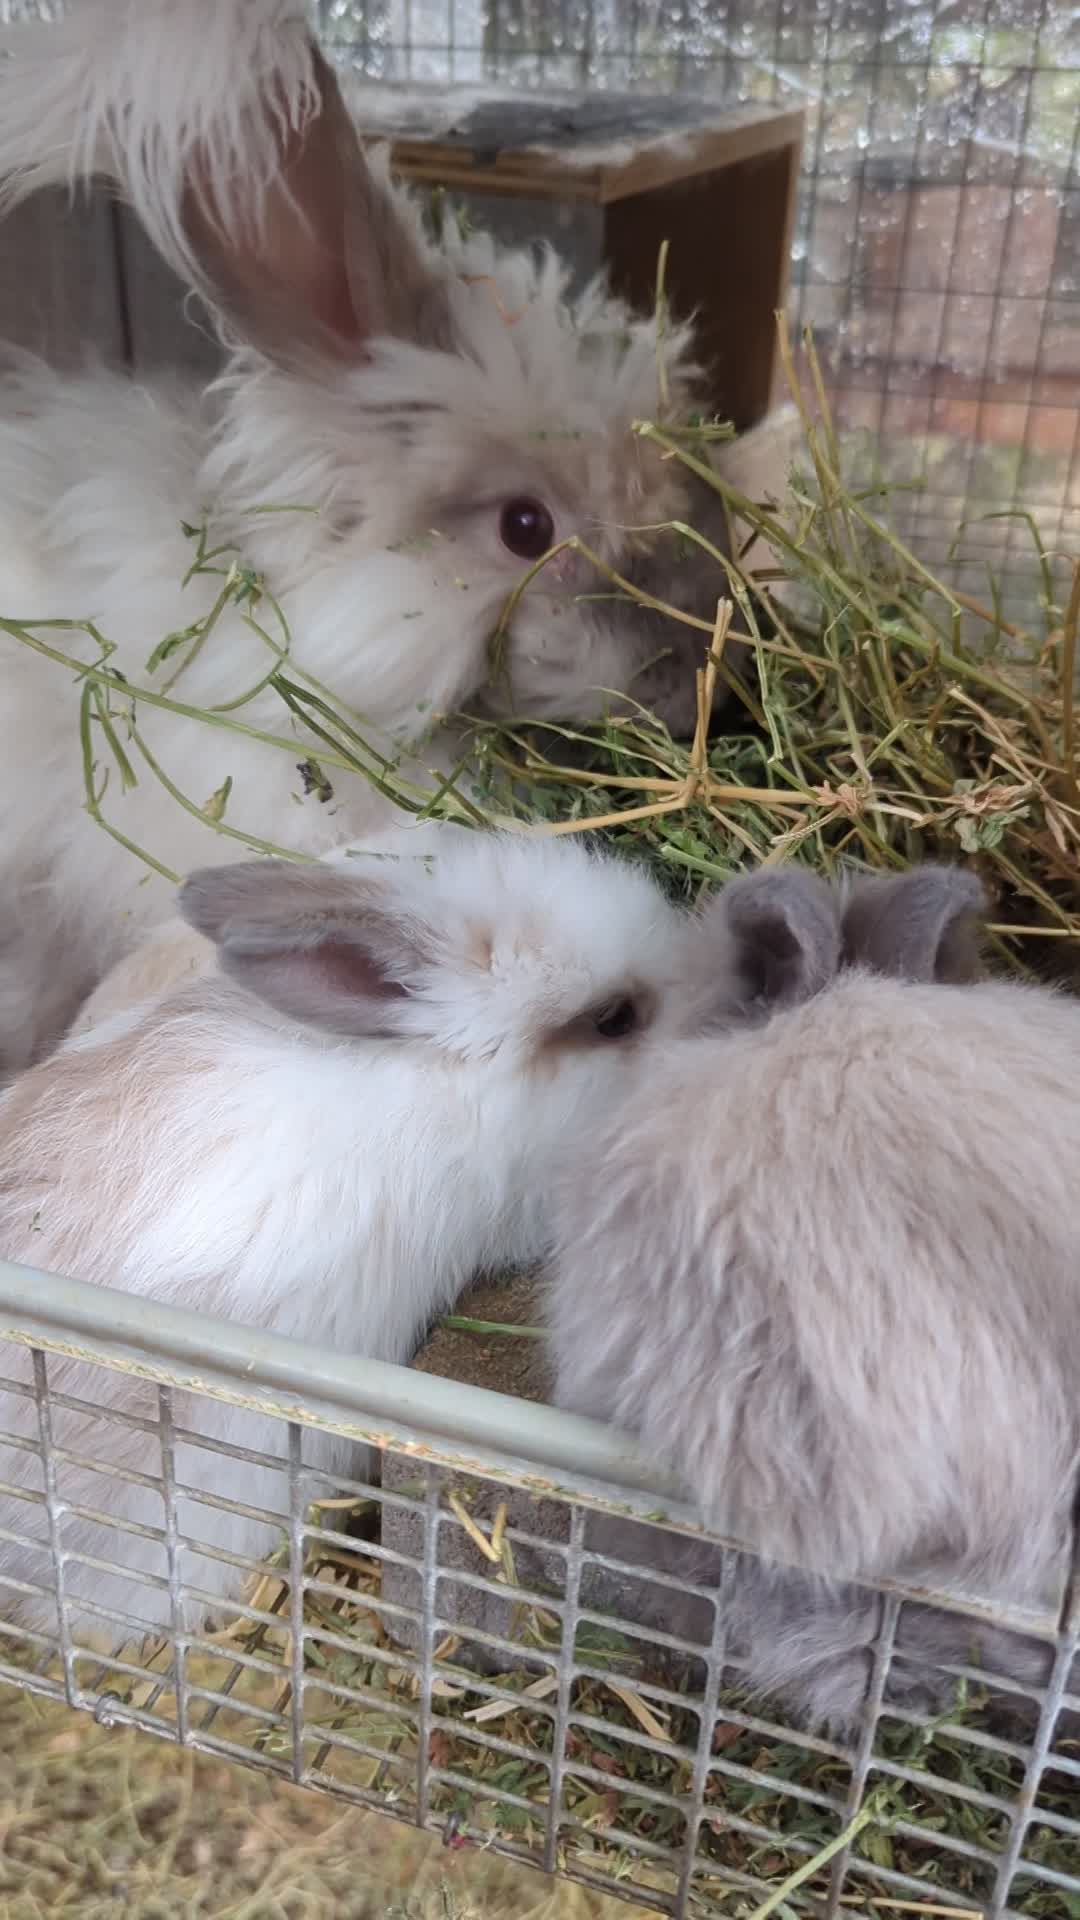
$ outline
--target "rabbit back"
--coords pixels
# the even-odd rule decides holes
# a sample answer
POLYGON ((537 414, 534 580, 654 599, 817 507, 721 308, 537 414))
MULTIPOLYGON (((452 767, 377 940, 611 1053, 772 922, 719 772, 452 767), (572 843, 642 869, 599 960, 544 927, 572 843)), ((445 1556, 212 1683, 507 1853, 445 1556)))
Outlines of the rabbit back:
MULTIPOLYGON (((348 1139, 317 1049, 281 1045, 272 1015, 245 1036, 227 985, 201 982, 156 1004, 120 1005, 86 1035, 19 1079, 0 1102, 0 1250, 5 1258, 335 1347, 403 1362, 450 1279, 433 1280, 424 1259, 409 1261, 389 1207, 379 1228, 380 1182, 364 1120, 348 1139)), ((155 1631, 171 1624, 163 1496, 158 1432, 156 1389, 126 1372, 50 1357, 48 1366, 63 1548, 71 1553, 65 1584, 81 1632, 110 1635, 89 1601, 155 1631)), ((255 1561, 277 1550, 288 1509, 284 1422, 178 1390, 173 1423, 211 1442, 176 1439, 176 1473, 185 1488, 176 1523, 200 1544, 184 1551, 182 1572, 191 1589, 182 1622, 189 1628, 215 1618, 223 1602, 242 1597, 251 1572, 228 1556, 255 1561), (235 1503, 230 1511, 199 1501, 199 1496, 235 1503)), ((38 1443, 35 1402, 4 1383, 31 1384, 30 1356, 12 1344, 0 1359, 0 1506, 0 1578, 41 1588, 16 1595, 19 1622, 43 1632, 56 1629, 47 1515, 41 1504, 42 1468, 38 1454, 5 1444, 5 1436, 38 1443)), ((308 1430, 303 1442, 306 1463, 329 1475, 360 1463, 354 1444, 308 1430)), ((371 1095, 392 1125, 386 1090, 371 1095)), ((430 1212, 430 1198, 417 1191, 415 1215, 430 1212)))
POLYGON ((914 987, 855 975, 805 1006, 777 1016, 763 1029, 682 1047, 651 1073, 639 1104, 580 1165, 567 1186, 551 1302, 559 1403, 620 1423, 675 1467, 717 1528, 757 1543, 768 1556, 844 1578, 947 1566, 992 1589, 1037 1583, 1060 1551, 1080 1453, 1080 1413, 1074 1387, 1080 1356, 1080 1288, 1072 1196, 1080 1137, 1075 1081, 1080 1052, 1080 1011, 1055 996, 1006 986, 914 987))

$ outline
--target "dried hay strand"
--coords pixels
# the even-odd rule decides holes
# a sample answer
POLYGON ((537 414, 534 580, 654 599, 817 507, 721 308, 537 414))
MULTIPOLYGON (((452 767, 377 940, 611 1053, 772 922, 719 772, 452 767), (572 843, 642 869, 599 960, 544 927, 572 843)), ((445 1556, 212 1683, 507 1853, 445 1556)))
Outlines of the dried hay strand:
MULTIPOLYGON (((618 848, 649 862, 675 891, 687 894, 744 866, 796 857, 832 872, 841 863, 896 870, 926 856, 965 859, 980 868, 995 902, 991 932, 1001 964, 1016 972, 1071 972, 1080 939, 1080 795, 1075 691, 1080 604, 1080 563, 1046 551, 1032 516, 1020 515, 1033 541, 1033 573, 1041 584, 1028 626, 1006 620, 993 581, 983 602, 938 580, 891 529, 889 489, 850 489, 812 340, 805 339, 808 391, 782 324, 783 364, 802 423, 803 445, 784 500, 776 507, 748 499, 711 467, 707 447, 724 429, 704 420, 677 434, 641 420, 635 430, 722 495, 734 561, 683 522, 648 531, 706 551, 717 567, 714 622, 668 606, 659 610, 701 632, 697 731, 682 743, 643 708, 589 727, 468 720, 461 762, 450 776, 424 776, 422 745, 405 761, 377 748, 367 724, 299 666, 284 613, 263 581, 204 526, 183 529, 195 549, 185 578, 210 572, 222 582, 208 615, 153 647, 140 687, 115 672, 109 639, 91 621, 0 619, 0 629, 81 680, 80 751, 88 813, 157 871, 177 879, 111 817, 104 792, 155 780, 212 834, 242 841, 253 851, 302 858, 298 851, 237 829, 230 820, 229 736, 238 732, 299 760, 305 788, 327 791, 339 769, 360 775, 405 811, 481 825, 514 820, 542 832, 604 831, 618 848), (246 697, 214 711, 183 702, 183 676, 229 606, 236 607, 267 647, 267 671, 246 697), (161 708, 221 734, 221 780, 209 798, 183 793, 153 757, 139 721, 143 708, 161 708), (278 728, 252 728, 244 709, 269 686, 282 701, 278 728), (92 642, 91 662, 66 649, 64 631, 92 642)), ((531 567, 511 596, 491 645, 491 674, 500 674, 515 605, 540 571, 567 546, 589 558, 614 595, 654 604, 575 535, 531 567)))

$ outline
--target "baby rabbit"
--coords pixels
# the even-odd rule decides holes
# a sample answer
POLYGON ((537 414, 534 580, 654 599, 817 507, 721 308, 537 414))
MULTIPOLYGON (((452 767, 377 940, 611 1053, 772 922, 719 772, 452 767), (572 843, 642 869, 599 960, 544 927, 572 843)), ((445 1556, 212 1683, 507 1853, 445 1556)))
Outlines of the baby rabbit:
MULTIPOLYGON (((179 895, 183 918, 217 949, 218 969, 114 1012, 17 1081, 0 1100, 0 1256, 385 1361, 407 1362, 431 1322, 479 1271, 536 1260, 547 1245, 547 1197, 554 1160, 570 1130, 587 1133, 618 1094, 645 1030, 675 1031, 679 915, 640 870, 575 843, 430 825, 400 829, 310 866, 267 860, 196 872, 179 895)), ((58 1469, 71 1601, 79 1620, 118 1619, 144 1630, 170 1619, 155 1443, 138 1423, 154 1399, 127 1375, 53 1359, 53 1440, 70 1454, 58 1469), (127 1476, 106 1479, 92 1471, 95 1458, 127 1476), (73 1411, 57 1395, 90 1403, 73 1411)), ((259 1558, 279 1537, 257 1510, 284 1511, 283 1471, 183 1444, 180 1526, 205 1545, 184 1555, 189 1623, 239 1594, 248 1572, 230 1557, 259 1558), (200 1496, 244 1502, 240 1510, 199 1505, 200 1496)), ((19 1616, 34 1628, 54 1624, 43 1510, 8 1492, 0 1500, 0 1528, 27 1541, 0 1543, 0 1577, 42 1587, 24 1597, 19 1616)), ((263 1455, 282 1454, 281 1422, 176 1394, 175 1423, 263 1455)), ((37 1457, 0 1441, 0 1480, 33 1493, 40 1485, 37 1457)), ((34 1403, 0 1391, 0 1431, 36 1439, 34 1403)), ((330 1476, 351 1458, 348 1443, 308 1432, 305 1460, 330 1476)))
MULTIPOLYGON (((643 1047, 615 1108, 566 1169, 556 1200, 558 1251, 550 1276, 550 1333, 559 1405, 621 1425, 685 1483, 713 1530, 751 1542, 772 1565, 739 1561, 727 1605, 728 1647, 751 1690, 774 1690, 802 1717, 843 1731, 855 1721, 868 1679, 875 1605, 849 1583, 885 1577, 932 1587, 958 1583, 992 1601, 1059 1606, 1080 1462, 1080 1291, 1075 1194, 1080 1151, 1080 1005, 1045 989, 975 979, 979 884, 965 874, 926 868, 839 894, 804 872, 757 873, 726 886, 693 929, 687 979, 707 1035, 643 1047), (727 982, 733 966, 744 980, 745 1008, 732 1026, 727 982)), ((942 1659, 981 1664, 1028 1687, 1046 1681, 1048 1648, 997 1631, 974 1637, 970 1620, 913 1607, 902 1623, 890 1697, 933 1697, 948 1685, 927 1670, 942 1659)), ((650 1535, 652 1564, 662 1538, 666 1571, 711 1581, 717 1561, 684 1537, 650 1535)), ((604 1545, 624 1554, 632 1535, 607 1527, 604 1545)))
MULTIPOLYGON (((128 681, 202 710, 247 700, 244 723, 278 737, 279 749, 142 702, 134 712, 154 760, 199 806, 232 777, 227 825, 313 855, 366 831, 385 804, 362 776, 331 769, 332 791, 303 791, 295 763, 320 746, 267 683, 279 628, 238 589, 204 645, 181 645, 153 669, 153 644, 202 620, 222 590, 221 571, 187 572, 195 553, 182 530, 208 520, 213 544, 233 548, 275 596, 289 623, 289 675, 328 683, 386 753, 419 747, 418 781, 455 763, 462 744, 432 725, 462 708, 588 720, 626 691, 689 733, 707 631, 641 609, 573 550, 559 553, 518 601, 494 675, 490 646, 513 590, 546 550, 576 532, 642 590, 711 624, 725 580, 713 557, 654 528, 681 518, 726 551, 725 516, 717 493, 632 430, 635 419, 663 414, 676 426, 699 401, 689 329, 666 332, 662 399, 655 316, 637 318, 596 284, 569 311, 559 259, 508 251, 448 220, 438 241, 423 235, 417 207, 361 145, 332 73, 291 0, 82 0, 57 23, 9 28, 0 37, 0 199, 10 207, 39 185, 105 175, 132 204, 159 251, 208 305, 230 348, 227 370, 207 393, 179 375, 134 379, 102 369, 63 375, 21 355, 0 384, 0 612, 25 622, 92 618, 113 648, 108 661, 128 681)), ((0 1074, 42 1056, 132 935, 168 914, 169 889, 86 815, 77 728, 83 686, 10 636, 1 636, 0 797, 6 822, 0 888, 0 1074)), ((113 769, 104 812, 175 874, 245 851, 177 804, 131 747, 139 787, 125 795, 113 769)), ((98 663, 97 643, 67 634, 58 643, 98 663)), ((715 457, 738 476, 741 443, 715 457)), ((128 700, 111 693, 121 734, 128 700)))

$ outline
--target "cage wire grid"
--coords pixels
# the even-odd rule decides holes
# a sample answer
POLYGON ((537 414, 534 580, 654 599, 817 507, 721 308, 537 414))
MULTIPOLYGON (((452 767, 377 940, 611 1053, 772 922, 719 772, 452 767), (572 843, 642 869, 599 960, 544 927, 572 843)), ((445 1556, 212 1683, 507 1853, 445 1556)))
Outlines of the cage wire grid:
POLYGON ((1059 582, 1080 542, 1080 14, 1060 0, 625 0, 320 0, 321 30, 339 60, 360 74, 408 84, 672 91, 728 100, 803 104, 808 119, 788 308, 794 327, 814 329, 836 420, 848 443, 854 472, 890 485, 896 524, 932 569, 950 571, 955 584, 984 595, 991 568, 1012 611, 1030 619, 1038 584, 1036 541, 1047 547, 1059 582))
MULTIPOLYGON (((697 1590, 713 1625, 702 1644, 622 1620, 620 1665, 612 1662, 611 1615, 587 1604, 589 1577, 644 1571, 589 1546, 589 1517, 610 1503, 647 1516, 657 1490, 623 1483, 618 1452, 560 1457, 556 1477, 567 1525, 559 1540, 534 1531, 529 1501, 552 1468, 475 1434, 461 1481, 461 1443, 422 1423, 442 1385, 393 1369, 391 1405, 410 1410, 411 1428, 371 1391, 377 1370, 353 1362, 352 1394, 318 1403, 265 1359, 274 1344, 202 1322, 199 1351, 143 1329, 125 1358, 121 1337, 138 1303, 34 1275, 32 1293, 7 1294, 0 1323, 0 1501, 16 1500, 38 1532, 0 1526, 0 1680, 441 1831, 448 1841, 474 1840, 665 1914, 730 1913, 733 1895, 757 1901, 832 1844, 837 1849, 798 1893, 832 1915, 856 1895, 999 1915, 1080 1913, 1080 1745, 1054 1736, 1080 1642, 1080 1594, 1074 1565, 1059 1620, 1040 1624, 1054 1660, 1024 1743, 959 1717, 943 1726, 886 1698, 904 1595, 882 1591, 862 1731, 850 1744, 805 1735, 730 1693, 723 1596, 739 1557, 725 1549, 717 1586, 697 1590), (72 1548, 71 1525, 110 1532, 107 1508, 71 1498, 68 1481, 109 1472, 90 1435, 126 1425, 133 1447, 121 1474, 158 1512, 117 1530, 108 1552, 72 1548), (219 1525, 259 1513, 186 1477, 199 1455, 277 1482, 274 1564, 230 1552, 219 1525), (136 1542, 159 1560, 131 1586, 160 1603, 163 1631, 148 1645, 115 1651, 140 1618, 94 1597, 136 1542), (143 1411, 133 1414, 56 1384, 74 1348, 103 1382, 137 1355, 143 1411), (223 1565, 258 1582, 228 1608, 225 1638, 193 1628, 187 1609, 223 1565), (227 1442, 198 1427, 209 1406, 252 1405, 277 1435, 272 1449, 227 1442), (368 1440, 382 1474, 329 1472, 320 1448, 329 1430, 368 1440), (332 1522, 340 1502, 381 1518, 380 1537, 359 1537, 332 1522), (19 1627, 15 1604, 56 1594, 52 1629, 19 1627), (506 1577, 532 1554, 558 1577, 540 1589, 506 1577), (43 1555, 37 1580, 5 1572, 13 1550, 31 1544, 43 1555), (514 1639, 474 1624, 515 1595, 514 1639), (659 1652, 685 1660, 676 1684, 656 1678, 649 1661, 659 1652), (463 1682, 455 1639, 487 1656, 463 1682), (98 1622, 112 1651, 88 1645, 76 1611, 98 1622), (956 1753, 977 1754, 991 1772, 973 1786, 956 1753), (88 1424, 85 1446, 58 1439, 68 1415, 88 1424), (495 1565, 491 1508, 511 1502, 495 1565), (851 1826, 885 1788, 894 1795, 859 1833, 851 1826), (33 1409, 31 1428, 10 1425, 13 1406, 33 1409), (473 1618, 461 1627, 461 1594, 474 1596, 473 1618)), ((801 101, 809 117, 792 265, 791 320, 814 327, 837 422, 894 494, 892 511, 923 559, 981 593, 989 566, 1020 613, 1035 591, 1032 533, 1056 556, 1080 552, 1080 15, 1057 0, 728 0, 320 0, 322 28, 337 57, 363 74, 406 82, 692 91, 725 100, 801 101)), ((301 1353, 293 1365, 325 1383, 329 1357, 301 1353)), ((0 1, 0 18, 55 9, 0 1)))
MULTIPOLYGON (((1080 544, 1080 11, 1072 0, 617 0, 315 0, 322 36, 336 59, 359 76, 438 87, 623 90, 804 106, 807 124, 788 304, 794 330, 812 326, 853 480, 889 487, 889 512, 926 566, 983 598, 992 574, 1006 613, 1031 626, 1040 589, 1039 545, 1046 549, 1059 601, 1080 544)), ((0 21, 58 17, 63 0, 0 0, 0 21)))
MULTIPOLYGON (((656 1475, 604 1430, 556 1413, 112 1293, 10 1267, 0 1273, 0 1680, 204 1752, 230 1758, 442 1833, 448 1845, 484 1844, 652 1911, 682 1916, 745 1912, 801 1869, 814 1868, 796 1901, 833 1916, 852 1900, 960 1913, 1068 1915, 1080 1898, 1080 1742, 1054 1735, 1062 1703, 1080 1713, 1080 1605, 1075 1566, 1063 1570, 1061 1614, 1039 1623, 1051 1654, 1026 1735, 889 1700, 888 1676, 903 1659, 903 1606, 929 1597, 880 1588, 871 1669, 860 1732, 849 1742, 802 1734, 738 1691, 738 1659, 726 1644, 725 1596, 741 1553, 724 1545, 717 1579, 692 1589, 707 1609, 708 1625, 688 1638, 633 1610, 618 1618, 597 1606, 591 1580, 647 1581, 659 1599, 686 1582, 657 1570, 645 1545, 623 1558, 595 1542, 596 1515, 635 1514, 655 1539, 658 1500, 671 1523, 687 1517, 656 1475), (231 1584, 215 1632, 202 1619, 226 1568, 231 1584), (118 1520, 109 1478, 147 1497, 118 1520), (264 1525, 257 1551, 219 1526, 264 1525), (213 1415, 247 1409, 228 1440, 213 1415), (538 1517, 553 1506, 566 1522, 554 1534, 538 1517), (349 1436, 350 1452, 330 1460, 333 1433, 349 1436), (222 1461, 236 1484, 212 1491, 222 1461), (360 1515, 361 1532, 346 1532, 345 1507, 360 1515), (124 1603, 109 1583, 120 1569, 124 1603)), ((945 1595, 942 1605, 986 1619, 975 1600, 945 1595)), ((949 1667, 962 1688, 986 1680, 973 1668, 949 1667)), ((1035 1615, 998 1616, 1030 1634, 1035 1615)))

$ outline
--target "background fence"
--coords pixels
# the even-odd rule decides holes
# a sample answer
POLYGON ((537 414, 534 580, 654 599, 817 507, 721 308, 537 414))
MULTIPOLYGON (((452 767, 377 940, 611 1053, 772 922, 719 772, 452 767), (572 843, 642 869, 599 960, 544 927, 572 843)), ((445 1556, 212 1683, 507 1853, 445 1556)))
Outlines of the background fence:
MULTIPOLYGON (((723 99, 798 102, 808 114, 790 296, 792 321, 814 327, 835 415, 857 460, 895 486, 891 510, 926 562, 943 570, 962 529, 956 583, 985 597, 991 564, 1010 611, 1028 617, 1038 590, 1033 533, 1055 554, 1058 581, 1080 546, 1080 9, 1073 0, 319 0, 322 33, 340 62, 363 76, 429 84, 682 91, 723 99)), ((52 240, 24 209, 15 241, 27 265, 15 284, 0 287, 0 332, 25 327, 26 283, 60 285, 52 240)), ((101 261, 116 241, 101 209, 101 232, 71 231, 65 244, 85 254, 86 301, 101 304, 101 261)), ((0 0, 0 20, 58 14, 60 0, 0 0)), ((175 288, 156 285, 154 265, 139 253, 146 308, 175 306, 175 288)), ((41 319, 50 347, 62 331, 59 297, 41 319)), ((192 334, 189 357, 205 358, 192 334)))
MULTIPOLYGON (((606 0, 321 0, 322 30, 341 61, 363 73, 407 82, 682 90, 719 98, 803 103, 808 121, 790 300, 793 322, 814 326, 838 423, 890 482, 920 489, 893 501, 897 517, 929 565, 943 565, 961 523, 1001 512, 1028 512, 1049 549, 1080 551, 1080 10, 1066 0, 606 0)), ((1036 588, 1031 525, 1018 519, 982 521, 964 531, 961 585, 985 595, 987 561, 1002 578, 1006 599, 1021 612, 1036 588)))

